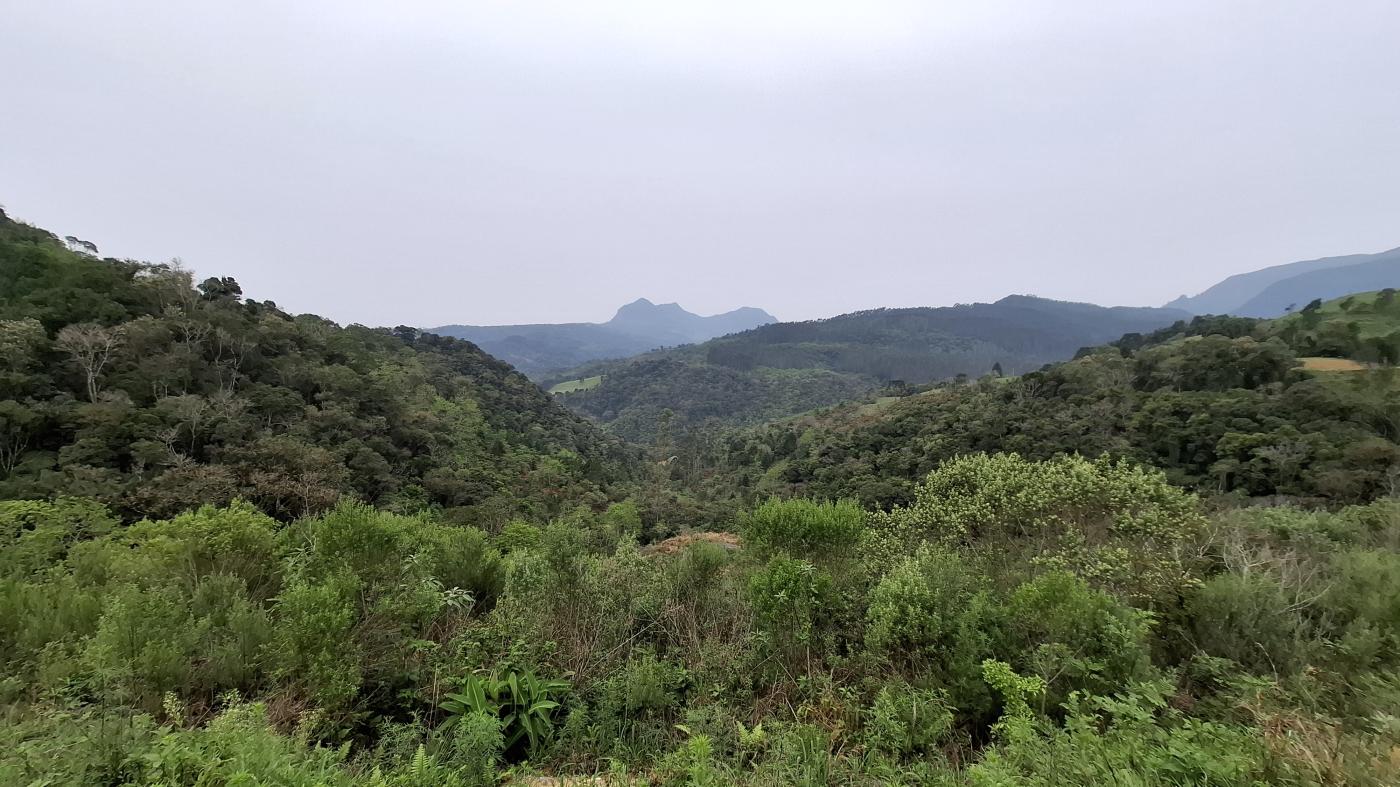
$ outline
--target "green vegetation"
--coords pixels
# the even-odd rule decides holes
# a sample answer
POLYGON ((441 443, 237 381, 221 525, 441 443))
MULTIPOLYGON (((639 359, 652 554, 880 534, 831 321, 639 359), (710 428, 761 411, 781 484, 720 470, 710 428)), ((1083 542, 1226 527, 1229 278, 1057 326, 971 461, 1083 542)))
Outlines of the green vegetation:
POLYGON ((941 784, 1100 783, 1111 776, 1146 784, 1393 784, 1400 701, 1400 507, 1390 500, 1328 513, 1285 507, 1236 510, 1210 517, 1159 473, 1119 463, 978 455, 945 464, 918 487, 914 505, 869 517, 853 504, 770 501, 743 518, 747 549, 731 553, 700 542, 677 554, 646 557, 602 518, 544 527, 537 542, 510 541, 423 515, 407 517, 348 503, 288 526, 242 503, 121 527, 95 503, 74 500, 0 503, 5 565, 0 584, 0 655, 5 662, 0 782, 87 784, 494 784, 506 770, 628 774, 662 784, 941 784))
POLYGON ((1164 469, 1174 484, 1236 500, 1281 495, 1314 503, 1356 503, 1391 493, 1400 474, 1400 393, 1390 359, 1400 348, 1400 310, 1389 316, 1397 331, 1388 330, 1372 305, 1378 295, 1344 299, 1274 323, 1240 318, 1196 318, 1148 335, 1130 334, 1109 347, 1084 352, 1078 359, 1012 378, 987 377, 974 382, 933 386, 874 409, 861 403, 732 434, 703 454, 713 494, 734 494, 749 502, 771 495, 854 499, 879 508, 910 502, 918 480, 950 458, 974 452, 1010 451, 1041 460, 1064 454, 1119 457, 1164 469), (1304 369, 1297 354, 1324 355, 1365 368, 1345 374, 1318 374, 1304 369), (1372 320, 1368 331, 1352 328, 1359 320, 1372 320))
POLYGON ((581 503, 597 507, 618 496, 616 485, 632 476, 636 454, 565 411, 528 380, 466 342, 400 329, 344 328, 311 315, 291 316, 269 301, 244 300, 236 281, 211 278, 196 286, 178 267, 99 259, 69 251, 50 234, 0 218, 0 483, 0 497, 79 495, 107 503, 123 519, 169 515, 206 503, 225 504, 242 497, 284 521, 325 510, 347 495, 407 513, 430 507, 462 521, 503 523, 515 515, 544 519, 581 503))
MULTIPOLYGON (((609 438, 473 345, 413 331, 342 327, 244 298, 230 278, 194 286, 179 269, 88 257, 7 218, 0 225, 0 760, 0 784, 490 786, 547 774, 661 785, 1392 785, 1400 779, 1400 404, 1387 293, 1309 306, 1284 321, 1205 317, 1121 340, 1042 370, 927 386, 730 434, 665 407, 666 390, 643 391, 659 422, 635 448, 609 438), (1337 375, 1300 369, 1299 355, 1358 361, 1364 369, 1337 375), (721 527, 739 534, 692 534, 649 547, 677 531, 721 527)), ((747 391, 778 395, 748 413, 801 406, 832 392, 801 385, 843 375, 828 368, 735 367, 656 357, 667 375, 729 375, 735 394, 706 406, 738 407, 747 391)), ((605 393, 612 378, 567 400, 605 393)))
POLYGON ((595 375, 595 376, 566 381, 552 385, 548 388, 548 392, 552 394, 562 394, 588 390, 597 387, 603 380, 603 375, 595 375))

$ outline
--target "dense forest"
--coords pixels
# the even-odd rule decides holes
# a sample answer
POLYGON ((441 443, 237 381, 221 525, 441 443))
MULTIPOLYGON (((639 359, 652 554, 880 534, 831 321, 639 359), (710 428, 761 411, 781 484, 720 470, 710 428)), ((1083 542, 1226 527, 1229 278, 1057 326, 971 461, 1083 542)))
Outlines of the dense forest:
POLYGON ((635 441, 651 441, 661 429, 715 423, 728 427, 754 424, 842 402, 885 386, 904 387, 960 376, 979 376, 993 370, 1012 375, 1071 357, 1082 347, 1101 344, 1127 333, 1155 330, 1186 315, 1170 309, 1110 308, 1024 296, 1009 296, 997 302, 934 308, 878 309, 805 322, 775 323, 691 346, 645 354, 633 359, 587 364, 545 379, 546 385, 568 379, 601 376, 601 384, 561 397, 568 406, 602 423, 611 432, 635 441))
POLYGON ((1391 785, 1400 781, 1400 397, 1394 378, 1400 311, 1391 290, 1308 304, 1282 321, 1207 317, 1137 330, 1058 365, 919 386, 737 432, 670 418, 640 446, 618 442, 470 343, 399 329, 345 327, 246 298, 231 278, 193 279, 178 267, 100 258, 82 245, 0 217, 0 784, 461 786, 587 783, 682 785, 1391 785))
POLYGON ((347 495, 399 512, 435 505, 450 519, 503 522, 517 514, 552 516, 575 504, 603 501, 636 470, 637 455, 560 407, 528 380, 469 343, 401 327, 391 330, 339 326, 312 315, 290 316, 271 302, 244 299, 236 281, 212 277, 195 286, 189 273, 176 267, 106 259, 68 250, 56 237, 0 216, 0 397, 0 497, 84 496, 104 503, 127 520, 245 499, 283 521, 325 510, 347 495))
POLYGON ((936 385, 901 396, 856 403, 729 435, 691 463, 712 469, 711 484, 759 496, 774 493, 854 498, 879 508, 909 502, 920 479, 947 459, 973 452, 1011 451, 1045 460, 1063 453, 1123 457, 1161 468, 1173 483, 1203 492, 1240 499, 1280 497, 1323 503, 1359 502, 1394 493, 1400 480, 1400 394, 1392 365, 1400 354, 1400 307, 1392 290, 1309 304, 1297 313, 1275 321, 1230 317, 1199 317, 1147 334, 1130 334, 1110 345, 1081 352, 1079 358, 1016 377, 987 376, 979 380, 936 385), (1339 371, 1323 359, 1346 360, 1339 371))

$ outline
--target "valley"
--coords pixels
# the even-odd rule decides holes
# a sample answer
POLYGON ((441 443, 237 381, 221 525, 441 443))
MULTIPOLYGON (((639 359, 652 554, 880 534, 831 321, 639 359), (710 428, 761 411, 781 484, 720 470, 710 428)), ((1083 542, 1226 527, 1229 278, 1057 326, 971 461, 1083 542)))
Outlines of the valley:
POLYGON ((90 784, 496 785, 583 778, 611 784, 1033 784, 1069 783, 1363 785, 1393 784, 1400 638, 1400 308, 1392 288, 1316 298, 1276 319, 1095 306, 1014 295, 988 304, 860 312, 804 323, 771 322, 613 360, 595 359, 531 379, 473 342, 411 328, 348 327, 247 296, 232 277, 197 278, 182 267, 104 258, 0 213, 0 744, 0 782, 90 784))

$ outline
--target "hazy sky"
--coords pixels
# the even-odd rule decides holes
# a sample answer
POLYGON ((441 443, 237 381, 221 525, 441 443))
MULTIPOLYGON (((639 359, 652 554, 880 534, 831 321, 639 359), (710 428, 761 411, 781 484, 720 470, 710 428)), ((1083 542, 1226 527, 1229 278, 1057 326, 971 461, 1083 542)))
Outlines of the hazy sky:
POLYGON ((1400 2, 1393 0, 1083 2, 738 0, 266 1, 9 0, 0 14, 0 201, 14 217, 97 242, 105 254, 162 261, 177 256, 201 275, 235 275, 249 296, 348 322, 421 325, 607 319, 618 304, 643 296, 709 313, 752 304, 793 320, 882 305, 944 305, 1022 293, 1114 304, 1158 304, 1239 271, 1311 257, 1377 251, 1400 245, 1400 2))

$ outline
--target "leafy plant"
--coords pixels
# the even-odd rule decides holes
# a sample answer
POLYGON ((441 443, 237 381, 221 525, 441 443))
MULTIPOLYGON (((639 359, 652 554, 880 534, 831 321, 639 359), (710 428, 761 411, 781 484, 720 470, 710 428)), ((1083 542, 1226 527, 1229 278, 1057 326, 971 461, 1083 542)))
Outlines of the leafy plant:
POLYGON ((446 694, 440 707, 451 715, 444 725, 456 725, 467 714, 481 714, 499 719, 504 741, 502 748, 508 753, 523 743, 527 755, 536 755, 553 739, 560 701, 572 689, 568 681, 543 679, 528 671, 520 672, 511 670, 503 673, 494 672, 470 675, 462 681, 460 691, 446 694))

